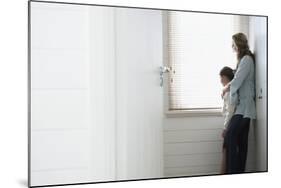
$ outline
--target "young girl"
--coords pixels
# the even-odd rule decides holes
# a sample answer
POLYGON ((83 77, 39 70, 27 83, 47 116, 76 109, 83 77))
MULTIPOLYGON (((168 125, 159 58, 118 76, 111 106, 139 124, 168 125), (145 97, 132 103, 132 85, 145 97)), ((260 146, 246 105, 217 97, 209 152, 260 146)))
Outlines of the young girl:
MULTIPOLYGON (((223 96, 222 95, 223 101, 223 105, 222 112, 224 119, 224 129, 222 133, 222 136, 224 140, 223 144, 223 148, 222 152, 223 152, 221 168, 221 174, 225 174, 226 172, 226 145, 225 136, 229 122, 234 112, 235 107, 230 103, 230 96, 229 92, 225 92, 223 96)), ((223 68, 220 72, 220 79, 223 86, 225 86, 233 79, 234 75, 234 74, 232 69, 228 67, 223 67, 223 68)))

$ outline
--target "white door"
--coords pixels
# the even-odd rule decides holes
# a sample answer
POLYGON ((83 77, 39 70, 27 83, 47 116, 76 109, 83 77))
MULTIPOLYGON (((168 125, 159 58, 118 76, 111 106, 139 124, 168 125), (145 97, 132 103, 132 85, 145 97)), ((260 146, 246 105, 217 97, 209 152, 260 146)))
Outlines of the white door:
POLYGON ((256 99, 257 117, 254 129, 255 129, 256 147, 256 152, 257 150, 256 157, 257 171, 267 171, 267 96, 267 40, 267 19, 264 17, 251 17, 250 24, 250 33, 253 34, 250 39, 252 44, 256 62, 255 61, 256 75, 256 99))
POLYGON ((163 98, 162 87, 160 87, 160 83, 159 68, 162 64, 162 20, 161 11, 149 10, 117 8, 116 11, 116 37, 117 95, 117 125, 118 129, 117 136, 117 179, 130 179, 153 178, 162 177, 163 170, 162 133, 162 108, 163 98))

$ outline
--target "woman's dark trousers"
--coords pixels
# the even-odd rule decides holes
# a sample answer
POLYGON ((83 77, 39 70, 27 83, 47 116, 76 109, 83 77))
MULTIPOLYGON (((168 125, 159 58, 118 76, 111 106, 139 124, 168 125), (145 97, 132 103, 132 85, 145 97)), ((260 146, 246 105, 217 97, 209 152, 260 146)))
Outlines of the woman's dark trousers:
POLYGON ((246 161, 247 157, 248 141, 248 137, 250 122, 250 118, 243 118, 243 116, 239 114, 233 116, 228 126, 227 132, 226 135, 226 149, 227 147, 226 154, 226 172, 229 174, 237 173, 241 173, 245 171, 246 161))

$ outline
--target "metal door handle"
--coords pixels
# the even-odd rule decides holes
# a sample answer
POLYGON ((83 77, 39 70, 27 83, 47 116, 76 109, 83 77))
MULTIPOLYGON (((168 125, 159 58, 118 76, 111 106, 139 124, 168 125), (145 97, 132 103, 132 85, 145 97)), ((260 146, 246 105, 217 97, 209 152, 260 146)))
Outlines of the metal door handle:
POLYGON ((160 75, 166 73, 170 72, 171 71, 171 67, 163 66, 161 66, 160 69, 160 75))
POLYGON ((163 87, 164 77, 164 73, 168 73, 173 69, 171 67, 163 66, 161 66, 160 69, 160 86, 163 87))

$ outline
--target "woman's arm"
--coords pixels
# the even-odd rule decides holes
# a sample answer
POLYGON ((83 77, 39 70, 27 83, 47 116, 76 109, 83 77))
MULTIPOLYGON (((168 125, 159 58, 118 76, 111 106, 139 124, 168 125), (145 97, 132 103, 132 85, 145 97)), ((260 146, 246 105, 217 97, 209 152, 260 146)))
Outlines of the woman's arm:
POLYGON ((222 94, 222 98, 224 96, 226 92, 230 91, 230 86, 231 82, 230 82, 224 86, 222 94))
POLYGON ((250 72, 250 71, 252 60, 250 56, 246 56, 241 60, 236 73, 235 74, 233 79, 230 83, 230 100, 232 105, 235 105, 237 101, 236 102, 237 96, 237 92, 246 78, 250 72))
POLYGON ((230 96, 227 96, 226 100, 225 111, 226 112, 225 115, 224 126, 226 130, 227 128, 229 123, 233 115, 235 110, 235 106, 230 103, 230 96))

